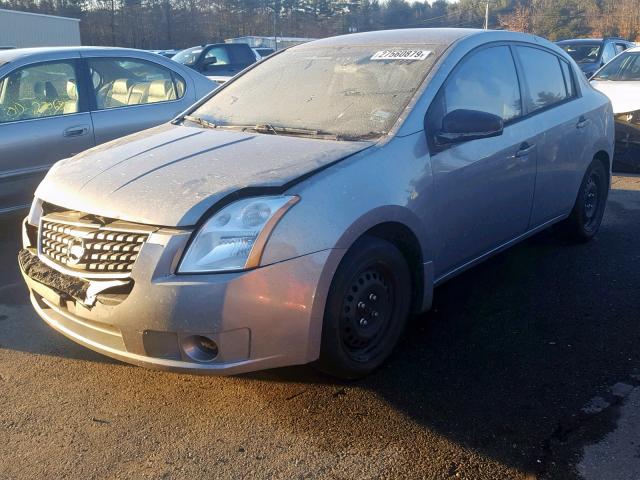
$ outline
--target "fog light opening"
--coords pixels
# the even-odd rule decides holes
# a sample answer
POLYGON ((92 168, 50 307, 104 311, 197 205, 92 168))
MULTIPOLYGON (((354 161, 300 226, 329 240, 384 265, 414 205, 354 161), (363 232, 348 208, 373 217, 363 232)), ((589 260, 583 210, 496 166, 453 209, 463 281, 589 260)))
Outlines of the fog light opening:
POLYGON ((217 357, 219 350, 217 344, 211 339, 207 337, 198 335, 192 335, 194 336, 185 337, 182 341, 182 346, 186 355, 193 360, 199 362, 211 362, 217 357))

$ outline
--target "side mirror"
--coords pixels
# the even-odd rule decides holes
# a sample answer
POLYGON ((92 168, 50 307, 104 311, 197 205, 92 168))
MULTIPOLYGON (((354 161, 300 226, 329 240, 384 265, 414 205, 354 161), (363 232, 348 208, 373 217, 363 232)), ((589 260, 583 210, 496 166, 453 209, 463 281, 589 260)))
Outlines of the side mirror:
POLYGON ((446 145, 460 143, 472 140, 494 137, 502 135, 504 130, 504 123, 502 118, 496 115, 490 113, 472 110, 458 109, 447 114, 444 118, 442 124, 442 130, 436 134, 436 140, 439 145, 446 145))
POLYGON ((207 57, 209 58, 205 58, 202 62, 202 66, 204 67, 212 65, 217 63, 217 57, 207 57))

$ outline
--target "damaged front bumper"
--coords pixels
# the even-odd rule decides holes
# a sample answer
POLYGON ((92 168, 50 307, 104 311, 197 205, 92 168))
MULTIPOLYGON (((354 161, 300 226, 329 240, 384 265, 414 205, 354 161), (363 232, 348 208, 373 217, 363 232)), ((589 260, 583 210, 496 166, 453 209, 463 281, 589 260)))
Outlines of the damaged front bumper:
POLYGON ((154 234, 143 247, 128 280, 91 280, 65 274, 41 261, 26 234, 24 248, 19 255, 19 263, 25 281, 30 291, 33 306, 47 324, 79 344, 116 359, 142 366, 198 373, 234 374, 256 370, 310 362, 318 358, 326 288, 320 279, 334 268, 331 251, 319 252, 245 272, 204 275, 175 275, 173 271, 188 239, 188 233, 154 234), (215 358, 202 361, 190 351, 192 338, 205 337, 216 343, 217 351, 215 358))
POLYGON ((637 111, 615 115, 616 138, 615 151, 613 166, 613 171, 624 173, 640 173, 640 110, 637 111))

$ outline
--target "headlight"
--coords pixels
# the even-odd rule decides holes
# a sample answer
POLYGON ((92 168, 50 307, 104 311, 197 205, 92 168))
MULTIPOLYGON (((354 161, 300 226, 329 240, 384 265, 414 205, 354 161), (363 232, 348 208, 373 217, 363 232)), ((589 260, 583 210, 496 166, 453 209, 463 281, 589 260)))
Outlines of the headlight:
POLYGON ((196 273, 245 270, 259 266, 264 247, 274 227, 287 210, 300 199, 296 196, 266 196, 245 199, 232 203, 215 214, 200 228, 183 257, 178 269, 178 273, 196 273))

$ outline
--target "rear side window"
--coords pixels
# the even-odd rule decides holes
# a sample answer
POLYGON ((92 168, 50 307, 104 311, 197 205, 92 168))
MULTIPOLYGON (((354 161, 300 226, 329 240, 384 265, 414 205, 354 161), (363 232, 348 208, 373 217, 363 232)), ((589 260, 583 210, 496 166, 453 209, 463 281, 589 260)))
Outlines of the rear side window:
POLYGON ((231 52, 233 59, 233 63, 247 66, 255 62, 255 56, 251 48, 247 48, 246 45, 230 45, 231 52))
POLYGON ((169 69, 154 63, 142 60, 129 58, 91 58, 88 62, 96 98, 96 105, 98 110, 171 101, 179 99, 184 96, 185 86, 184 80, 169 69))
POLYGON ((567 97, 572 98, 576 96, 576 92, 575 88, 574 77, 572 73, 572 70, 568 63, 563 60, 560 60, 560 64, 563 71, 567 93, 567 97))
POLYGON ((524 81, 528 89, 528 94, 526 100, 529 113, 552 106, 565 100, 568 98, 567 88, 559 57, 551 53, 536 48, 519 46, 517 49, 524 73, 524 81))
POLYGON ((507 122, 521 116, 522 112, 520 92, 518 79, 513 58, 509 46, 498 46, 481 50, 473 53, 467 57, 447 80, 443 91, 444 115, 458 109, 464 109, 480 111, 497 115, 507 122))
POLYGON ((616 55, 617 53, 613 43, 607 43, 603 51, 602 58, 602 62, 605 64, 612 60, 616 55))

